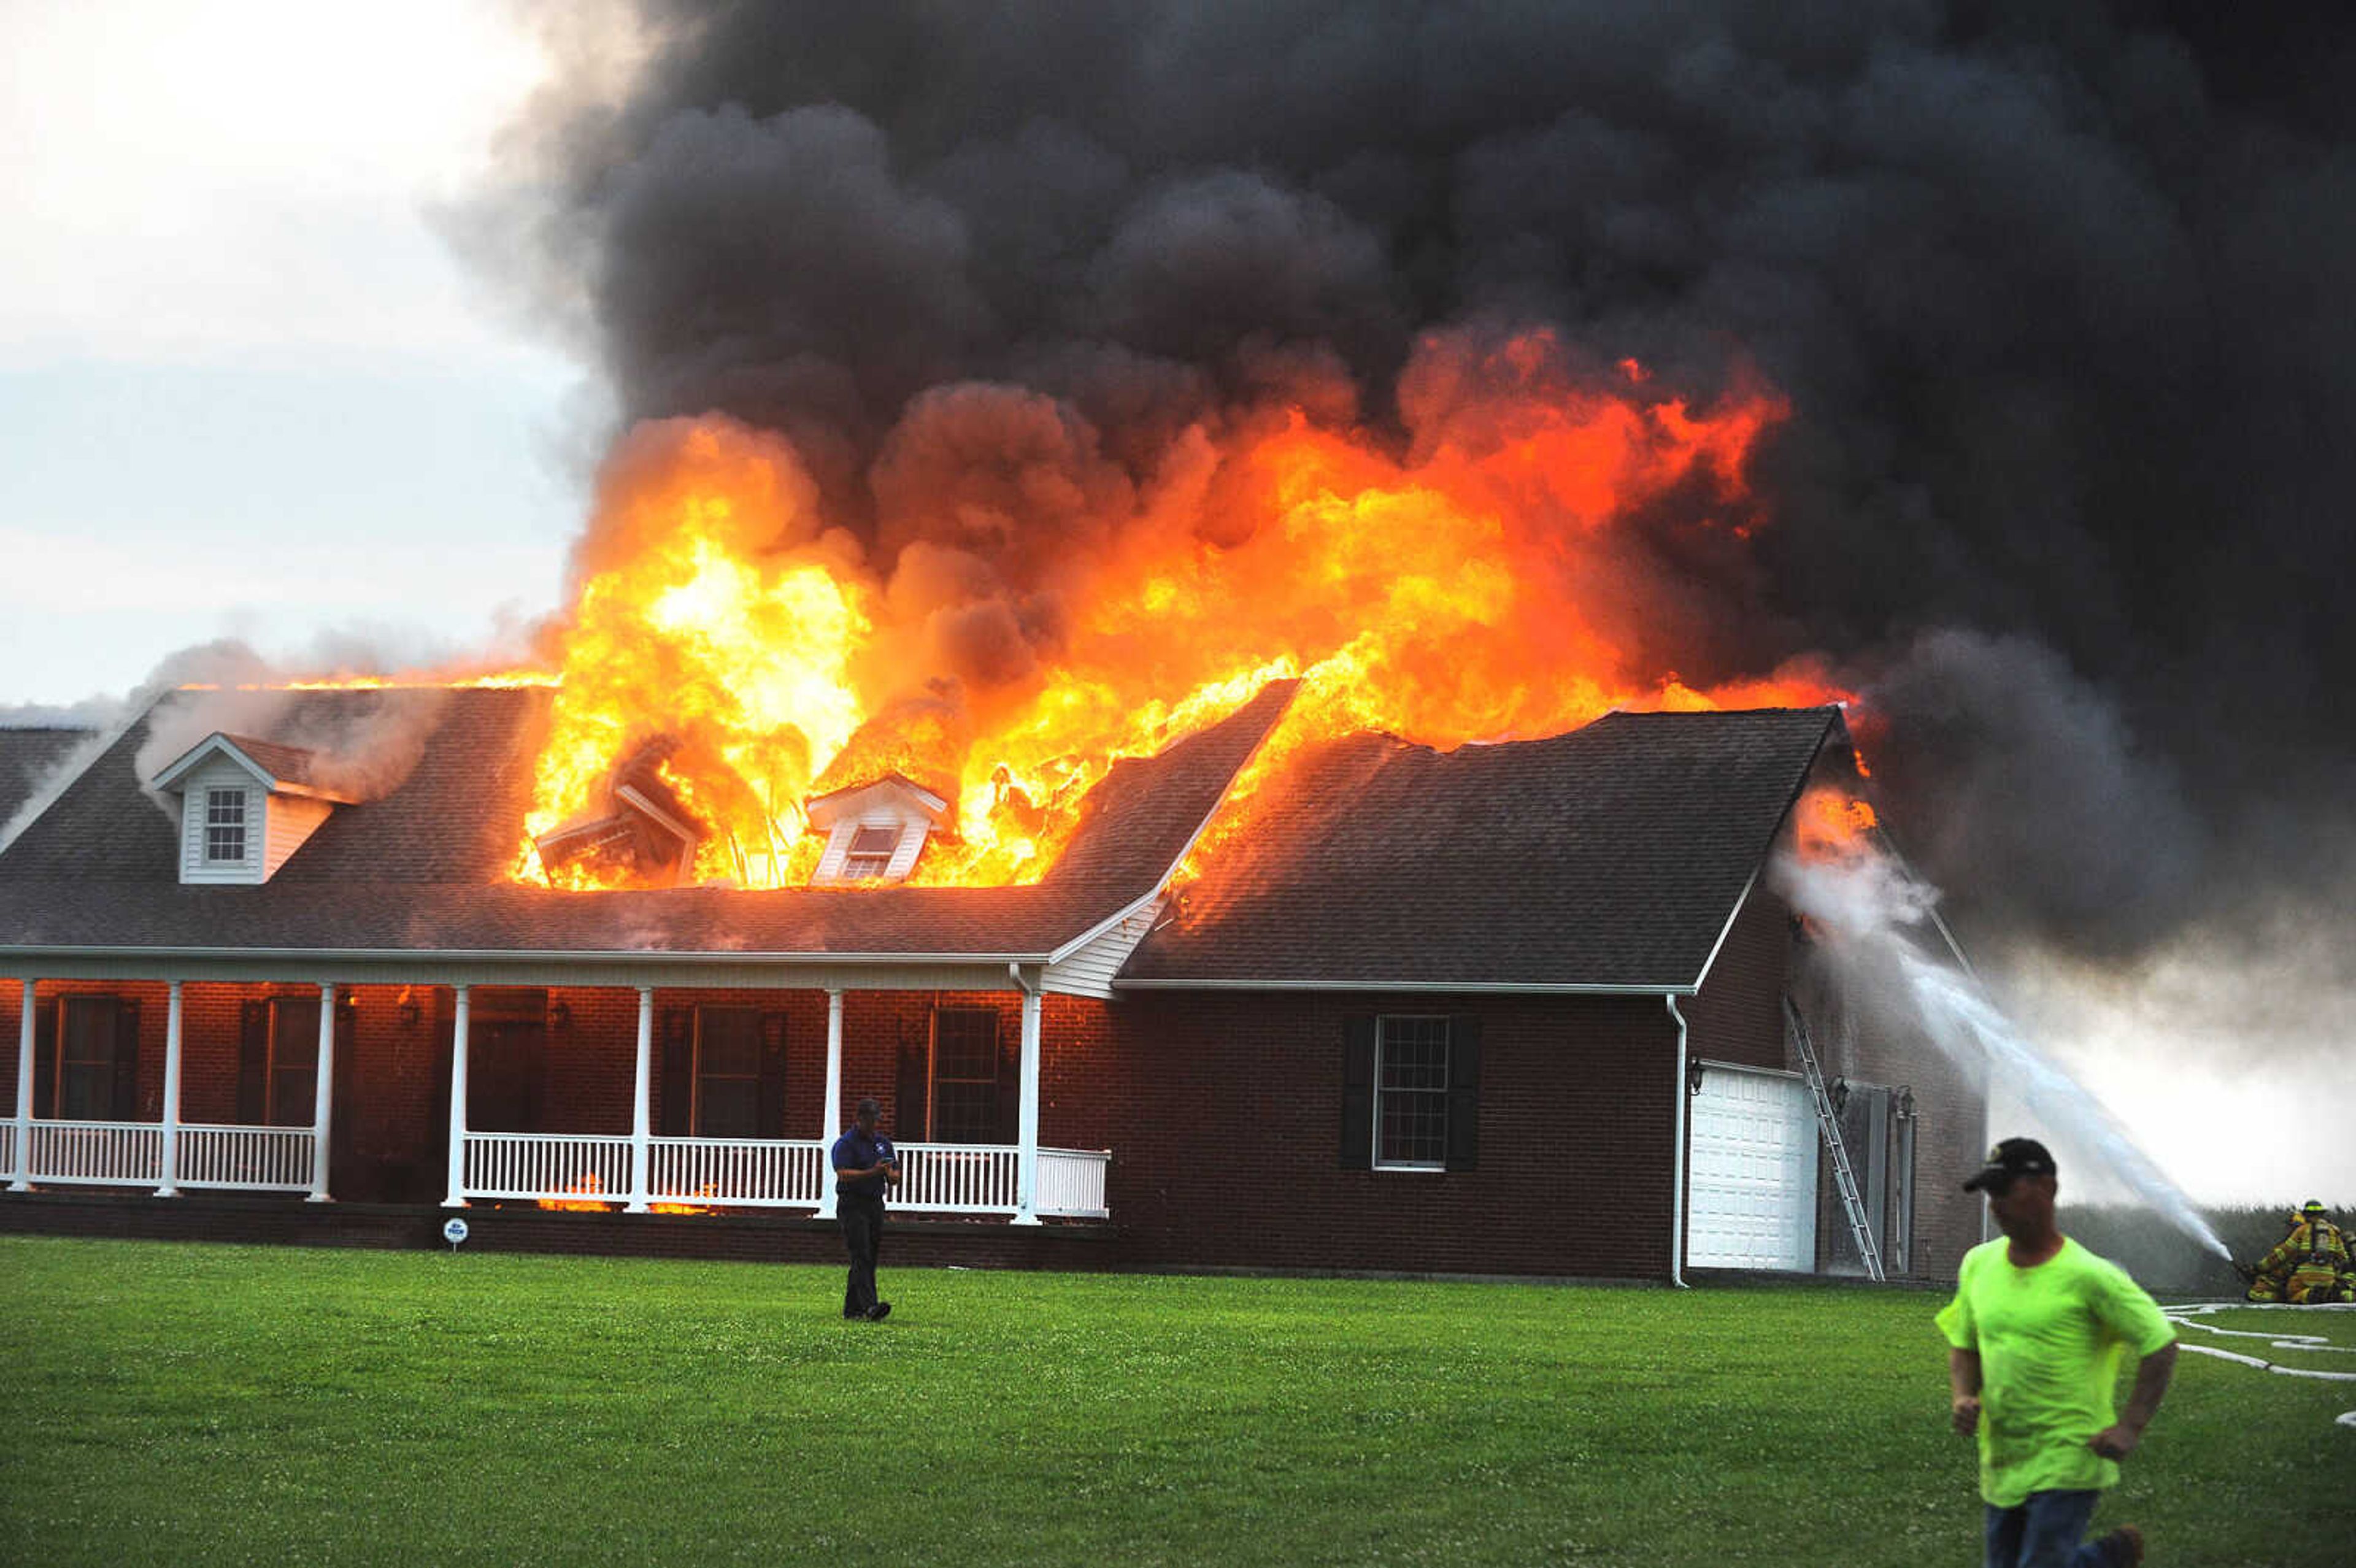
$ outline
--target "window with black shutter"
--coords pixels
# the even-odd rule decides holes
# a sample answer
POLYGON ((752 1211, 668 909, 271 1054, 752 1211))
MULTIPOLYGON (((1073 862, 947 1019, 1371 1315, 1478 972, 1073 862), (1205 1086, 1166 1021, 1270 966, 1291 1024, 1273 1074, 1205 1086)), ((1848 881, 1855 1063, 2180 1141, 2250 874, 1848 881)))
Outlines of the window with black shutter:
POLYGON ((755 1008, 698 1007, 694 1073, 693 1133, 694 1136, 736 1138, 760 1136, 759 1114, 761 1052, 761 1013, 755 1008))
POLYGON ((316 1116, 317 1045, 319 1023, 319 997, 313 996, 275 997, 270 1002, 265 1116, 266 1125, 286 1126, 312 1125, 316 1116))
POLYGON ((929 1125, 933 1141, 958 1144, 991 1144, 1011 1141, 1001 1115, 999 1014, 992 1008, 943 1008, 934 1013, 929 1125))
POLYGON ((1378 1020, 1377 1051, 1374 1089, 1375 1162, 1378 1168, 1433 1169, 1445 1168, 1449 1094, 1449 1020, 1445 1018, 1385 1017, 1378 1020))
POLYGON ((1340 1153, 1343 1168, 1415 1170, 1470 1170, 1477 1159, 1480 1067, 1480 1019, 1472 1016, 1395 1016, 1349 1018, 1344 1024, 1340 1153))
POLYGON ((123 1121, 135 1115, 136 1016, 121 998, 111 996, 68 996, 59 1000, 49 1114, 62 1120, 123 1121))

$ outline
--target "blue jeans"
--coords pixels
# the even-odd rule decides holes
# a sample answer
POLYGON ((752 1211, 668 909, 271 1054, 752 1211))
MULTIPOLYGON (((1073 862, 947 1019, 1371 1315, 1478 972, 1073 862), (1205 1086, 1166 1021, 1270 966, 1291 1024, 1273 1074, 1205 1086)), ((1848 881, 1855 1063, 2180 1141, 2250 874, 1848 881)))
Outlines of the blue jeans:
POLYGON ((2096 1544, 2080 1544, 2100 1495, 2096 1490, 2049 1490, 2031 1494, 2022 1504, 2011 1508, 1986 1507, 1985 1568, 2104 1568, 2107 1556, 2096 1544))

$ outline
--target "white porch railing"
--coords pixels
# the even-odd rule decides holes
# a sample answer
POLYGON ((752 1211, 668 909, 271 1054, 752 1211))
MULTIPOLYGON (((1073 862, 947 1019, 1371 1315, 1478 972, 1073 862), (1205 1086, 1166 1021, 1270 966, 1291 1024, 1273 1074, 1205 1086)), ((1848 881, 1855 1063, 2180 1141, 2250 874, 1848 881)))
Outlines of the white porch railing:
POLYGON ((176 1182, 180 1186, 259 1190, 307 1191, 312 1187, 316 1143, 315 1128, 211 1125, 182 1125, 177 1140, 176 1182))
MULTIPOLYGON (((307 1190, 311 1188, 316 1142, 314 1127, 183 1125, 177 1130, 176 1158, 177 1186, 253 1190, 307 1190)), ((29 1181, 34 1183, 152 1186, 162 1182, 164 1130, 159 1124, 40 1120, 31 1123, 29 1181)), ((0 1171, 14 1173, 16 1167, 16 1125, 0 1123, 0 1171)))
MULTIPOLYGON (((654 1206, 819 1208, 831 1190, 828 1141, 657 1137, 649 1140, 648 1202, 654 1206)), ((626 1202, 631 1192, 632 1139, 619 1135, 466 1133, 462 1197, 607 1204, 626 1202)), ((1012 1146, 899 1144, 904 1180, 890 1199, 893 1209, 909 1211, 1014 1214, 1019 1151, 1012 1146)), ((1039 1215, 1106 1218, 1105 1179, 1108 1151, 1039 1150, 1039 1215)))
POLYGON ((826 1145, 813 1140, 775 1140, 660 1137, 650 1140, 651 1172, 648 1192, 651 1202, 701 1205, 817 1207, 827 1186, 826 1145))
POLYGON ((1017 1211, 1016 1189, 1018 1150, 1013 1147, 894 1143, 901 1158, 903 1183, 890 1192, 890 1206, 902 1211, 1013 1213, 1017 1211))
POLYGON ((1106 1190, 1110 1152, 1040 1148, 1037 1164, 1039 1191, 1035 1211, 1044 1216, 1091 1218, 1108 1218, 1106 1190))
POLYGON ((37 1183, 63 1184, 155 1185, 161 1180, 162 1127, 155 1124, 69 1121, 36 1121, 30 1124, 28 1179, 37 1183))
POLYGON ((465 1196, 559 1200, 573 1198, 616 1201, 627 1197, 631 1183, 632 1143, 629 1136, 470 1132, 465 1137, 465 1196))

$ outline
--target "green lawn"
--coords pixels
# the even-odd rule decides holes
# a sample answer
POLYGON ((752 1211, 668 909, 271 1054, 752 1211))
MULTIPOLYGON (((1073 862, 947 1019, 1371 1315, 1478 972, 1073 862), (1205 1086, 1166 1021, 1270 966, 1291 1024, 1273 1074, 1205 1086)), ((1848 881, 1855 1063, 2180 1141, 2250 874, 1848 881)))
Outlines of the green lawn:
MULTIPOLYGON (((0 1560, 10 1563, 783 1562, 1128 1563, 1162 1562, 1910 1565, 1977 1561, 1970 1445, 1950 1435, 1934 1296, 1856 1289, 1622 1289, 1414 1283, 1074 1276, 885 1268, 889 1323, 842 1323, 839 1271, 805 1267, 0 1239, 0 1560)), ((2349 1564, 2356 1554, 2356 1431, 2332 1420, 2356 1405, 2356 1384, 2291 1379, 2188 1355, 2168 1408, 2098 1519, 2143 1522, 2158 1565, 2349 1564)), ((2220 1325, 2326 1333, 2356 1346, 2356 1314, 2237 1314, 2220 1325)), ((2254 1340, 2226 1346, 2289 1361, 2254 1340)))

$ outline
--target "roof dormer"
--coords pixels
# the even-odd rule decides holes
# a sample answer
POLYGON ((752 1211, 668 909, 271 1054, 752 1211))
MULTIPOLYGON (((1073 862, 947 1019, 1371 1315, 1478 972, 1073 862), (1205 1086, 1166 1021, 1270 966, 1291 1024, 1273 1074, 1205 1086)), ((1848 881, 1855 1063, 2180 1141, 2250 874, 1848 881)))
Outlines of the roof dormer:
POLYGON ((812 885, 903 880, 911 873, 929 837, 937 830, 947 835, 948 801, 895 773, 882 778, 812 798, 805 805, 811 828, 828 833, 828 844, 811 878, 812 885))
POLYGON ((308 751, 217 731, 157 773, 152 787, 181 797, 180 881, 189 884, 260 884, 266 881, 340 804, 353 804, 350 797, 316 783, 317 757, 308 751))

